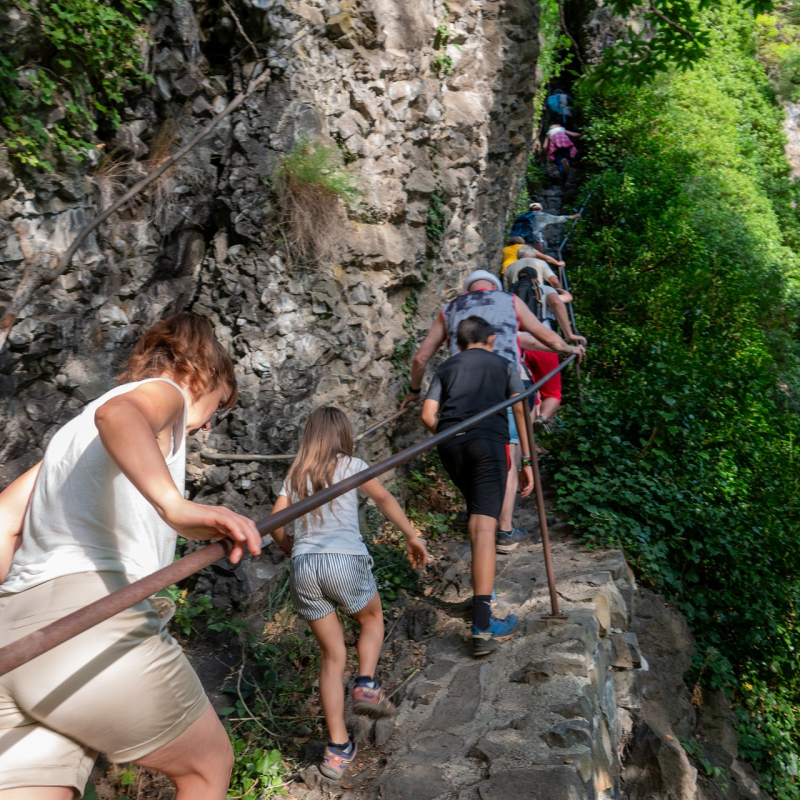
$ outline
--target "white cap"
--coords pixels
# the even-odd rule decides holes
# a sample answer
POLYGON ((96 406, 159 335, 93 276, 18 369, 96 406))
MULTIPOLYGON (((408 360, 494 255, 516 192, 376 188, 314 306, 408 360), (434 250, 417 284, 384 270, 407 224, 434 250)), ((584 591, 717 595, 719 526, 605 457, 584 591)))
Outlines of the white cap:
POLYGON ((542 209, 543 211, 543 207, 539 202, 535 202, 530 204, 529 208, 532 210, 537 209, 541 211, 542 209))
POLYGON ((502 290, 502 285, 499 279, 491 273, 485 270, 477 270, 466 278, 463 284, 463 289, 464 293, 469 292, 471 284, 478 281, 483 280, 492 282, 495 286, 497 290, 502 290))

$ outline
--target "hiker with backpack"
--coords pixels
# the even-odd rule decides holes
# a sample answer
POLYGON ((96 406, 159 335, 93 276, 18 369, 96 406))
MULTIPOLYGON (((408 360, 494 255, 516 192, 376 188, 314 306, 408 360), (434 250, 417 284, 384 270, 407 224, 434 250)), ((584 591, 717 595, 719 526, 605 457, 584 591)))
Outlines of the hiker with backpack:
POLYGON ((530 211, 516 217, 509 236, 520 236, 527 243, 543 253, 546 248, 544 240, 544 230, 550 225, 559 224, 582 217, 580 213, 569 215, 553 215, 544 211, 541 203, 535 202, 530 204, 530 211))
POLYGON ((551 121, 566 125, 572 116, 572 109, 570 105, 572 98, 559 88, 554 88, 552 92, 546 100, 546 105, 551 117, 551 121))
POLYGON ((554 288, 540 282, 537 271, 529 266, 520 270, 517 280, 510 288, 510 293, 516 296, 546 328, 554 332, 557 324, 561 327, 565 340, 571 344, 586 345, 586 339, 573 333, 570 324, 565 302, 571 302, 572 298, 571 294, 554 288))
POLYGON ((526 244, 523 238, 519 236, 510 236, 502 252, 502 264, 500 274, 502 275, 507 267, 519 258, 518 251, 526 244))
MULTIPOLYGON (((554 331, 556 322, 560 325, 567 341, 585 345, 587 339, 572 333, 564 302, 570 302, 572 298, 568 293, 559 291, 540 282, 536 270, 530 267, 525 267, 520 272, 517 280, 512 287, 512 291, 546 327, 554 331)), ((559 360, 557 354, 542 348, 539 340, 523 332, 518 334, 518 342, 523 351, 523 362, 530 372, 533 382, 538 381, 558 366, 559 360)), ((534 431, 538 433, 557 412, 561 402, 561 374, 557 373, 540 388, 537 401, 533 408, 534 418, 534 431)), ((523 381, 527 389, 532 382, 523 381)))
POLYGON ((579 138, 580 134, 567 130, 561 125, 553 122, 548 129, 545 145, 548 160, 555 162, 563 185, 566 183, 573 159, 579 154, 572 138, 579 138))
MULTIPOLYGON (((460 322, 470 316, 480 316, 490 324, 495 335, 493 352, 512 362, 523 376, 527 377, 522 367, 517 334, 519 329, 526 331, 550 350, 563 355, 575 354, 581 359, 585 351, 582 345, 571 346, 538 319, 521 299, 503 291, 500 279, 485 270, 477 270, 466 278, 463 285, 463 294, 445 306, 436 316, 432 326, 413 358, 411 373, 411 388, 402 402, 403 406, 420 398, 426 366, 441 346, 447 343, 452 356, 460 352, 457 345, 457 329, 460 322)), ((518 485, 519 437, 513 414, 508 412, 511 457, 505 495, 498 522, 496 550, 506 554, 527 538, 527 531, 512 525, 518 485)))
POLYGON ((525 245, 518 250, 518 259, 507 267, 503 273, 503 279, 506 290, 511 291, 511 287, 517 280, 520 272, 525 266, 533 269, 537 272, 540 284, 546 284, 556 289, 561 289, 560 279, 548 264, 563 268, 564 263, 538 251, 533 246, 525 245))

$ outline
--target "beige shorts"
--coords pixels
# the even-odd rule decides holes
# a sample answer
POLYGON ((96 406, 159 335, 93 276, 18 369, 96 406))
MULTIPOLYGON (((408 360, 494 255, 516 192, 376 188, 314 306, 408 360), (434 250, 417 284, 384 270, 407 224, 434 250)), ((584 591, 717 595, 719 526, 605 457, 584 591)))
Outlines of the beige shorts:
MULTIPOLYGON (((0 790, 28 786, 69 786, 82 793, 98 752, 104 752, 113 763, 139 760, 176 738, 204 713, 209 700, 180 646, 163 627, 149 601, 144 601, 0 677, 0 790)), ((0 646, 6 645, 125 585, 128 580, 120 573, 102 572, 74 574, 58 578, 17 594, 0 595, 0 646)))

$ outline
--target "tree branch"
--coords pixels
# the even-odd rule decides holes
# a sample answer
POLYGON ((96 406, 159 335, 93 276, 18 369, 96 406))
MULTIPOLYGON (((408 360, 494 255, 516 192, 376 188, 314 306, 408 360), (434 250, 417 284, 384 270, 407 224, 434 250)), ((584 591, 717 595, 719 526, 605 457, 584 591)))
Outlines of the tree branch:
POLYGON ((574 46, 576 57, 581 67, 585 67, 578 44, 568 29, 566 23, 562 0, 558 0, 558 7, 561 27, 564 33, 570 40, 574 46))
POLYGON ((253 51, 258 59, 261 57, 255 45, 248 36, 243 27, 236 13, 226 0, 223 0, 223 5, 231 15, 236 26, 239 32, 253 51))
POLYGON ((24 276, 0 321, 0 352, 5 345, 9 334, 21 310, 29 301, 37 289, 52 282, 65 272, 75 254, 90 234, 100 225, 192 150, 201 141, 211 134, 221 121, 228 116, 262 85, 269 79, 270 71, 266 70, 249 84, 246 90, 241 92, 215 117, 185 145, 102 212, 80 231, 69 247, 50 270, 41 271, 32 265, 27 266, 24 276))
POLYGON ((651 13, 670 26, 674 28, 690 39, 691 41, 696 42, 695 36, 688 30, 677 23, 671 20, 655 7, 653 0, 650 0, 649 9, 651 13))

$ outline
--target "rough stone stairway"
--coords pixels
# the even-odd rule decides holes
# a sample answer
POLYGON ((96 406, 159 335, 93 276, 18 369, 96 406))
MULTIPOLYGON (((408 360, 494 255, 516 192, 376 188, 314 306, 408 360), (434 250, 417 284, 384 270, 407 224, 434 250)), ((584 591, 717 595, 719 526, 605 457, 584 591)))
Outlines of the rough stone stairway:
MULTIPOLYGON (((634 800, 760 800, 764 797, 747 768, 738 761, 730 711, 721 696, 708 697, 697 712, 682 678, 690 665, 694 645, 684 618, 650 591, 639 588, 621 550, 588 550, 565 531, 564 521, 553 517, 553 549, 560 608, 569 615, 567 620, 541 619, 550 609, 541 543, 533 541, 498 559, 498 615, 515 612, 520 618, 519 634, 482 660, 472 658, 469 637, 469 547, 461 539, 450 542, 435 565, 430 593, 405 608, 388 644, 387 689, 397 685, 398 717, 375 722, 349 717, 360 748, 356 764, 340 783, 328 782, 311 763, 290 791, 290 798, 358 800, 589 800, 618 797, 634 800), (723 768, 725 779, 710 778, 693 765, 681 742, 693 737, 704 757, 723 768), (408 658, 392 663, 399 639, 412 639, 420 667, 411 671, 408 658)), ((518 521, 537 532, 531 500, 523 502, 518 521)))

